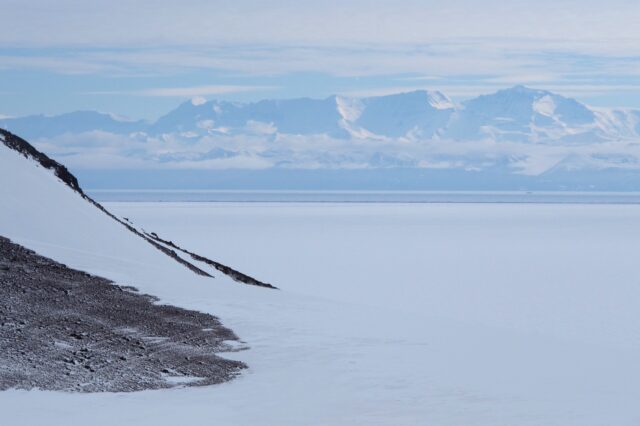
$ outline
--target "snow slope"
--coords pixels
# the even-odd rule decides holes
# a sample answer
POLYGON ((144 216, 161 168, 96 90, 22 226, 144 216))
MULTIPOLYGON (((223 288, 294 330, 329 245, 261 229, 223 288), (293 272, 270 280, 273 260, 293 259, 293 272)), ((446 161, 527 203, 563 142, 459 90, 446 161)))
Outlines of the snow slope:
POLYGON ((54 176, 51 171, 41 167, 35 162, 0 144, 0 168, 3 178, 3 184, 0 188, 0 198, 4 201, 0 213, 0 234, 43 255, 64 263, 71 267, 104 276, 108 273, 120 283, 132 281, 152 282, 168 276, 190 276, 192 272, 167 258, 167 256, 102 212, 54 176))
POLYGON ((411 92, 379 97, 366 98, 362 100, 363 110, 357 119, 353 121, 353 125, 358 126, 373 134, 391 137, 400 137, 410 135, 415 138, 431 139, 445 128, 456 107, 452 101, 440 92, 422 91, 411 92))
MULTIPOLYGON (((145 211, 118 209, 143 227, 153 227, 180 243, 199 242, 208 254, 244 245, 248 253, 271 260, 273 270, 286 271, 312 265, 298 280, 314 283, 316 290, 290 281, 283 292, 238 285, 221 276, 213 280, 195 275, 113 221, 33 162, 0 145, 0 233, 53 259, 141 289, 169 303, 214 314, 248 343, 251 349, 229 355, 246 362, 251 370, 239 379, 221 386, 121 394, 76 394, 12 391, 0 393, 3 424, 129 425, 225 424, 234 425, 425 425, 634 425, 639 420, 640 375, 634 333, 626 334, 634 345, 611 345, 514 327, 448 317, 435 312, 404 309, 390 298, 390 304, 368 298, 367 283, 377 275, 383 279, 370 284, 392 286, 411 298, 410 287, 397 286, 381 257, 375 255, 374 242, 400 255, 413 246, 396 245, 388 230, 405 229, 393 214, 386 226, 371 227, 382 239, 340 248, 333 237, 359 223, 367 224, 367 208, 347 217, 346 228, 329 226, 341 216, 335 210, 319 225, 327 230, 321 240, 309 222, 291 222, 286 208, 263 218, 254 229, 224 229, 230 222, 204 221, 198 210, 164 210, 152 204, 145 211), (274 232, 268 256, 248 231, 274 232), (278 235, 283 228, 318 245, 304 261, 305 245, 296 245, 290 234, 278 235), (339 295, 358 287, 363 298, 350 300, 339 295), (325 270, 326 287, 312 274, 325 270), (364 269, 349 272, 351 260, 364 269)), ((446 224, 455 210, 435 219, 452 245, 465 234, 473 238, 481 222, 446 224)), ((474 266, 467 250, 450 253, 450 264, 440 263, 440 268, 474 266)), ((474 278, 474 267, 464 279, 491 280, 491 269, 474 278)), ((626 287, 630 305, 637 298, 632 286, 626 287)), ((427 280, 441 280, 443 271, 425 275, 427 280)), ((591 287, 606 291, 603 283, 591 282, 591 287)), ((453 301, 442 298, 443 310, 453 301)), ((249 263, 247 254, 234 258, 249 263)), ((459 293, 460 298, 473 299, 473 295, 459 293)), ((476 300, 491 301, 491 294, 476 300)), ((544 281, 550 270, 539 276, 544 281)), ((587 270, 594 261, 584 263, 587 270)))
POLYGON ((462 108, 458 111, 445 132, 445 137, 463 141, 488 139, 492 141, 573 143, 578 142, 587 143, 602 142, 619 138, 625 133, 617 126, 602 127, 594 110, 575 100, 542 90, 531 89, 524 86, 516 86, 492 94, 479 96, 464 103, 462 108))
MULTIPOLYGON (((1 146, 5 153, 2 158, 3 170, 9 180, 0 194, 10 201, 2 212, 4 224, 11 227, 3 234, 18 243, 24 234, 38 235, 41 243, 54 244, 69 250, 88 249, 92 256, 119 257, 137 261, 148 257, 148 252, 154 252, 148 263, 158 262, 157 254, 162 253, 196 274, 213 278, 220 271, 239 282, 271 287, 226 266, 197 255, 160 238, 151 231, 134 229, 126 220, 116 218, 84 194, 75 177, 64 167, 37 151, 25 141, 6 132, 0 130, 1 146), (62 232, 70 224, 76 226, 76 232, 62 232), (145 247, 142 252, 125 252, 129 248, 145 247), (130 243, 131 239, 137 241, 133 247, 130 243), (42 216, 30 216, 37 212, 42 216), (39 205, 48 207, 43 210, 39 205)), ((79 266, 75 269, 88 270, 79 266)))

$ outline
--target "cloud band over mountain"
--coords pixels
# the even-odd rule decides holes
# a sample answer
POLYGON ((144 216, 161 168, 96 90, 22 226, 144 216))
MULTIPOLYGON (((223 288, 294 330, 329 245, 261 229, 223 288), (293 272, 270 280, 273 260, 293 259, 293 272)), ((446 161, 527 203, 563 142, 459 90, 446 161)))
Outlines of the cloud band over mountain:
POLYGON ((114 115, 83 111, 54 116, 43 115, 0 119, 0 126, 31 140, 41 149, 77 169, 116 169, 120 168, 171 169, 360 169, 405 168, 468 170, 476 171, 501 169, 510 174, 539 175, 559 167, 567 170, 640 169, 640 110, 592 108, 577 101, 547 91, 516 86, 457 104, 438 91, 418 91, 381 96, 360 98, 333 96, 323 99, 304 98, 243 103, 198 99, 187 102, 153 122, 125 120, 114 115))

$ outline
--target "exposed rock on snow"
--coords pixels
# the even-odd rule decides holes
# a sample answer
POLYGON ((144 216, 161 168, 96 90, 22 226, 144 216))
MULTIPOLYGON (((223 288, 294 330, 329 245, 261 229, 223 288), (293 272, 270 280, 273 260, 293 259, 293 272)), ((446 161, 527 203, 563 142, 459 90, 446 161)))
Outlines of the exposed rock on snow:
POLYGON ((5 130, 0 129, 0 141, 6 146, 37 162, 40 166, 52 171, 58 178, 88 202, 116 221, 121 224, 131 232, 143 239, 162 252, 198 275, 213 277, 213 275, 180 256, 173 249, 178 249, 194 259, 204 263, 229 276, 236 282, 270 288, 275 287, 241 273, 227 266, 173 245, 168 245, 149 234, 143 233, 126 221, 119 218, 112 214, 101 205, 84 193, 77 180, 64 166, 37 150, 25 140, 5 130))
POLYGON ((227 342, 237 341, 236 335, 211 315, 155 303, 158 299, 133 292, 122 285, 142 285, 159 280, 173 282, 178 287, 183 279, 219 278, 218 283, 223 286, 232 281, 265 287, 275 288, 224 265, 193 253, 139 230, 128 220, 118 218, 84 193, 77 180, 65 167, 37 150, 23 139, 0 129, 0 166, 5 182, 0 191, 4 203, 0 205, 1 234, 54 259, 73 266, 68 267, 0 237, 0 390, 12 388, 89 392, 112 391, 117 392, 185 386, 208 385, 230 380, 246 367, 245 363, 219 358, 215 352, 239 350, 227 342), (175 264, 160 252, 186 267, 195 275, 175 264), (97 276, 108 276, 112 281, 97 276))
POLYGON ((115 285, 108 280, 68 268, 0 237, 0 390, 12 388, 74 391, 81 392, 122 392, 182 386, 198 386, 220 383, 234 378, 246 367, 243 363, 218 357, 216 352, 238 350, 238 345, 231 346, 226 341, 238 342, 237 336, 211 315, 164 305, 156 305, 153 297, 136 293, 133 289, 115 285))
POLYGON ((145 235, 153 240, 157 243, 160 243, 174 249, 191 256, 192 259, 206 264, 212 267, 230 277, 236 282, 268 288, 275 289, 278 288, 270 284, 259 281, 245 274, 227 266, 187 250, 177 245, 173 242, 161 238, 154 232, 145 235))
POLYGON ((69 172, 67 168, 36 149, 23 139, 16 136, 6 130, 0 129, 0 142, 2 142, 8 147, 20 153, 26 157, 34 160, 46 169, 52 170, 55 175, 68 186, 80 194, 84 195, 76 178, 69 172))

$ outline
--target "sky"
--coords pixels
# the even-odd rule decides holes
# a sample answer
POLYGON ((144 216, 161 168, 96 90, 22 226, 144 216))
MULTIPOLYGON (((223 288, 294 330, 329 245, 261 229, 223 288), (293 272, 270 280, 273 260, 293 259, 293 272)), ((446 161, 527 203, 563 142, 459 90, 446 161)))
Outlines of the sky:
POLYGON ((288 1, 134 0, 123 2, 96 0, 0 0, 0 117, 42 113, 51 114, 87 109, 110 112, 133 118, 155 119, 183 101, 197 96, 246 102, 265 98, 324 97, 334 94, 366 96, 422 89, 437 89, 458 101, 517 84, 551 90, 595 106, 640 108, 640 2, 625 0, 536 0, 423 0, 362 0, 288 1))

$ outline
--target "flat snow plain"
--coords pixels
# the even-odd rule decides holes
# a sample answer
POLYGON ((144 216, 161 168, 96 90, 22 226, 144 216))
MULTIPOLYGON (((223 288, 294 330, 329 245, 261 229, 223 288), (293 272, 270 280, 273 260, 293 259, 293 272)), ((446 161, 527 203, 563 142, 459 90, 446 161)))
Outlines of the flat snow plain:
MULTIPOLYGON (((219 386, 134 393, 77 395, 60 393, 9 391, 0 395, 3 424, 182 425, 524 425, 640 425, 640 324, 640 276, 637 255, 640 244, 640 205, 437 204, 115 203, 106 203, 108 209, 161 236, 280 287, 283 291, 270 291, 228 283, 186 278, 188 274, 126 282, 171 303, 214 313, 252 348, 229 356, 247 362, 251 368, 239 379, 219 386)), ((125 276, 96 265, 96 272, 117 280, 125 276)))
POLYGON ((431 204, 109 203, 107 208, 161 234, 171 235, 177 242, 279 286, 284 291, 259 309, 247 306, 221 313, 223 320, 254 347, 244 355, 253 371, 240 380, 211 391, 211 413, 217 412, 216 399, 235 401, 234 422, 274 424, 459 424, 498 425, 546 424, 571 425, 639 424, 640 368, 637 358, 640 348, 640 277, 637 255, 640 244, 640 205, 431 204))

